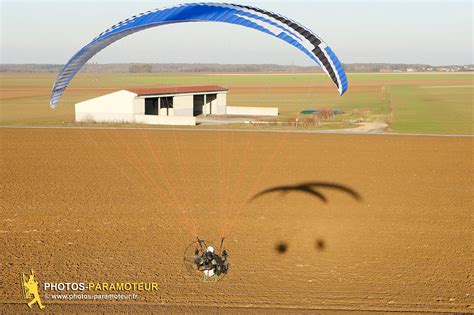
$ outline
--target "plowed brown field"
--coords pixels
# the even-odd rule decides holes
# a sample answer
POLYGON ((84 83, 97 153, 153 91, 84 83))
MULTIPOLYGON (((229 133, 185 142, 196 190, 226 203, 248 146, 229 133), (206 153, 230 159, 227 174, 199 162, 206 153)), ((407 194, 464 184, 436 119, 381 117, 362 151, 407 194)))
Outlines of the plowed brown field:
POLYGON ((225 310, 237 313, 245 310, 289 313, 339 310, 474 312, 473 271, 473 137, 444 137, 242 132, 49 129, 4 129, 0 130, 2 142, 2 192, 0 234, 1 253, 0 306, 6 313, 16 313, 28 310, 20 291, 19 274, 35 270, 39 282, 158 282, 158 292, 137 292, 137 301, 119 302, 104 301, 94 302, 42 300, 50 312, 188 312, 225 310), (196 276, 188 273, 182 263, 183 250, 194 238, 185 222, 196 225, 199 236, 217 242, 222 229, 228 231, 226 242, 230 254, 231 271, 220 283, 202 283, 196 276), (358 202, 342 191, 321 189, 328 200, 326 204, 306 193, 268 194, 248 204, 248 198, 259 191, 277 185, 296 184, 308 181, 321 181, 341 184, 358 192, 364 200, 358 202), (289 249, 281 255, 274 248, 280 242, 286 243, 289 249), (222 224, 227 221, 233 229, 222 224))

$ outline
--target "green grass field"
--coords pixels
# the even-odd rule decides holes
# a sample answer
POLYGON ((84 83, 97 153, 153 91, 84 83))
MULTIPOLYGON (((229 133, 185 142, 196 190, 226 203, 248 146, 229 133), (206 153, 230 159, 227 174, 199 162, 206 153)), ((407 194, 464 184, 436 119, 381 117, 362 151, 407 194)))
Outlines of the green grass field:
POLYGON ((473 86, 465 85, 467 86, 403 86, 391 87, 391 92, 394 111, 393 123, 392 127, 394 131, 399 132, 443 133, 449 134, 453 133, 468 134, 473 134, 473 86))
POLYGON ((199 85, 216 84, 230 88, 227 104, 235 106, 278 106, 281 114, 280 121, 298 116, 298 112, 305 109, 340 108, 347 113, 316 128, 325 129, 354 127, 347 123, 354 118, 363 118, 367 121, 387 121, 389 131, 409 133, 473 134, 473 73, 441 73, 349 74, 349 91, 341 98, 325 74, 282 75, 262 74, 230 75, 174 74, 80 74, 75 78, 63 97, 57 109, 53 110, 49 109, 49 93, 55 78, 55 74, 25 73, 1 73, 0 78, 0 125, 62 125, 74 123, 74 103, 121 89, 140 87, 158 87, 168 85, 199 85))

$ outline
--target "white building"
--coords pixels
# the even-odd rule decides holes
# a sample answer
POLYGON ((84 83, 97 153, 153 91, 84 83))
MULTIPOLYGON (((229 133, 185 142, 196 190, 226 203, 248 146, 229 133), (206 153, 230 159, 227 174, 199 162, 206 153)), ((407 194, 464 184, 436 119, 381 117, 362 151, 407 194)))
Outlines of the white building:
POLYGON ((240 115, 263 116, 278 116, 278 108, 242 107, 233 107, 227 106, 227 95, 228 89, 218 86, 189 86, 181 87, 146 89, 133 89, 123 90, 75 104, 75 120, 79 122, 138 123, 169 125, 196 125, 196 116, 205 115, 240 115))

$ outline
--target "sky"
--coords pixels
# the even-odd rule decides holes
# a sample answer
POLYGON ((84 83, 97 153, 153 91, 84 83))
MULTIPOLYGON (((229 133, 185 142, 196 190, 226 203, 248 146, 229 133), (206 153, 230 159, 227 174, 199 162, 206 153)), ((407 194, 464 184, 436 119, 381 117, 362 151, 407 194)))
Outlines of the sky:
MULTIPOLYGON (((416 63, 436 65, 473 64, 473 1, 440 0, 436 1, 382 0, 331 1, 305 0, 295 1, 271 0, 249 1, 229 0, 229 2, 252 5, 278 13, 297 21, 317 34, 335 51, 341 61, 345 63, 416 63)), ((114 0, 57 0, 53 1, 31 0, 0 0, 1 22, 1 50, 0 63, 39 63, 64 64, 76 52, 104 30, 120 21, 141 12, 185 2, 202 2, 206 1, 114 0)), ((109 46, 93 58, 89 62, 106 63, 206 63, 312 65, 310 59, 295 48, 278 39, 248 28, 218 23, 183 23, 153 28, 129 36, 109 46)))

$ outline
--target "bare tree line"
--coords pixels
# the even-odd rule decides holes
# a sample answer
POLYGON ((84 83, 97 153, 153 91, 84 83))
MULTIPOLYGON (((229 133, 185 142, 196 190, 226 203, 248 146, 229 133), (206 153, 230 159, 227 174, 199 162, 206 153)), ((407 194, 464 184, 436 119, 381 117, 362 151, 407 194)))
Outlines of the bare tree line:
MULTIPOLYGON (((190 73, 220 73, 224 72, 235 73, 266 73, 270 72, 283 73, 313 73, 322 71, 318 66, 311 66, 280 65, 272 64, 210 64, 188 63, 172 63, 168 64, 148 63, 130 63, 104 64, 90 63, 85 65, 80 71, 90 73, 173 73, 177 72, 190 73)), ((356 63, 352 64, 343 64, 346 72, 375 72, 438 71, 474 71, 474 65, 457 65, 435 66, 420 64, 402 64, 380 63, 356 63)), ((59 72, 63 65, 55 64, 0 64, 0 72, 34 72, 55 73, 59 72)))

